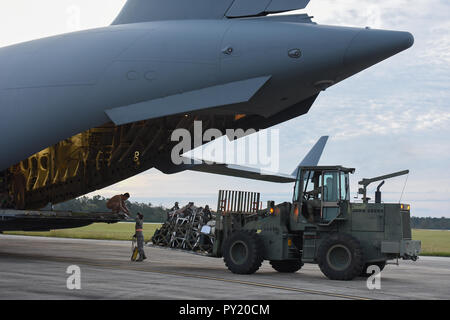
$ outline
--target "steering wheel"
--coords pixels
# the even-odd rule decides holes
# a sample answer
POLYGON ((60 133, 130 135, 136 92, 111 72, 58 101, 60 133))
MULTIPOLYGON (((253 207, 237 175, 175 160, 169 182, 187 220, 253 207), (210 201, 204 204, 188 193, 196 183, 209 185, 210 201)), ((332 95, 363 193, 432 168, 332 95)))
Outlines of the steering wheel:
POLYGON ((309 192, 305 192, 303 196, 303 200, 306 201, 308 201, 312 196, 313 191, 307 191, 309 192))

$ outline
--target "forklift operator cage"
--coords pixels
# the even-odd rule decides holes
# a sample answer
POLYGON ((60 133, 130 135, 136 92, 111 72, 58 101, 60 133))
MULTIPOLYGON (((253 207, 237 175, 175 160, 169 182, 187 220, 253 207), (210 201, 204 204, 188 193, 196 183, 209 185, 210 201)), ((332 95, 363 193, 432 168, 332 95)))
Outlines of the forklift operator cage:
POLYGON ((320 210, 320 219, 323 221, 330 221, 339 216, 340 212, 339 205, 340 201, 350 201, 349 178, 349 173, 354 173, 355 168, 345 168, 341 166, 316 166, 314 167, 300 167, 298 171, 296 182, 294 188, 293 203, 297 203, 308 204, 316 210, 320 210))

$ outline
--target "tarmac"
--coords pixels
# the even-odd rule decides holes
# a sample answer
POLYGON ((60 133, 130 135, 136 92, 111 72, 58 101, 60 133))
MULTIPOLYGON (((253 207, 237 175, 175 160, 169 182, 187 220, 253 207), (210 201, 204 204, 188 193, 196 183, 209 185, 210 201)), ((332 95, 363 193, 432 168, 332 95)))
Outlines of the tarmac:
POLYGON ((293 274, 282 274, 273 270, 268 262, 264 262, 259 271, 252 275, 236 275, 227 270, 222 259, 202 256, 163 248, 151 247, 145 248, 148 259, 143 262, 130 262, 131 250, 131 242, 49 238, 0 235, 0 299, 5 300, 15 299, 38 300, 71 299, 163 299, 226 300, 356 300, 439 299, 450 299, 450 258, 440 257, 422 257, 416 262, 399 260, 399 265, 387 265, 380 276, 380 289, 368 289, 366 278, 357 278, 351 281, 331 281, 324 276, 317 265, 305 264, 301 270, 293 274), (77 265, 81 272, 80 281, 81 289, 67 289, 67 280, 72 275, 67 273, 68 266, 77 265))

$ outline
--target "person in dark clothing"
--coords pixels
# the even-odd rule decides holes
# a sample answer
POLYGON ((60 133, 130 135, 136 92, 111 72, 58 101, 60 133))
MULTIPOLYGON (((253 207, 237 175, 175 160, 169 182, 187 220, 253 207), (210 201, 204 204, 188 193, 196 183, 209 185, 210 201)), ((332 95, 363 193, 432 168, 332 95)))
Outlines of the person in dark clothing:
POLYGON ((184 209, 182 215, 183 218, 186 218, 190 216, 194 213, 194 202, 189 202, 187 206, 184 209))
POLYGON ((139 257, 136 261, 140 262, 148 258, 145 256, 144 247, 144 242, 143 227, 144 217, 142 213, 137 213, 136 220, 135 218, 136 223, 135 228, 135 234, 137 241, 137 245, 139 253, 139 257))
POLYGON ((171 220, 176 213, 180 208, 179 207, 179 203, 177 202, 175 202, 175 205, 170 209, 171 210, 167 212, 167 221, 171 220))
POLYGON ((173 207, 172 207, 170 211, 180 210, 179 209, 179 203, 177 202, 176 201, 173 207))
POLYGON ((210 209, 208 205, 206 205, 202 212, 203 214, 203 221, 205 224, 212 219, 212 215, 210 209))

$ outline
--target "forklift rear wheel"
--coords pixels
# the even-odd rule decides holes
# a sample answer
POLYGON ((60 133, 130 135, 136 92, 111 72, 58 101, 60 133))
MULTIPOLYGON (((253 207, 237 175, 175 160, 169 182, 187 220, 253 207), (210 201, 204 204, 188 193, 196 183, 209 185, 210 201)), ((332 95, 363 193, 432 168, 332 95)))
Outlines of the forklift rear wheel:
POLYGON ((260 237, 255 232, 243 231, 236 231, 225 241, 223 249, 224 262, 230 271, 237 274, 251 274, 256 272, 261 266, 263 259, 263 243, 260 237))
POLYGON ((342 234, 338 233, 326 238, 319 247, 318 252, 318 263, 321 270, 325 276, 332 280, 351 280, 358 276, 362 273, 364 265, 361 246, 358 240, 347 234, 342 234))
POLYGON ((294 273, 301 269, 303 265, 303 263, 299 260, 287 260, 283 261, 270 261, 271 266, 277 271, 281 273, 294 273))
POLYGON ((386 261, 380 261, 382 262, 366 263, 360 276, 363 277, 369 277, 373 274, 367 272, 367 268, 372 265, 375 265, 379 267, 380 269, 380 271, 382 271, 386 265, 386 261))

